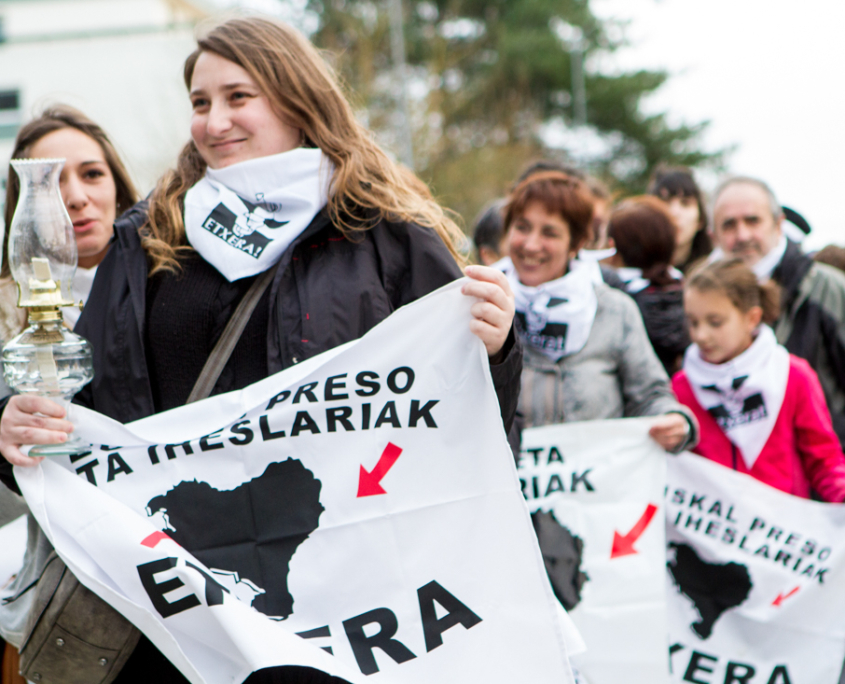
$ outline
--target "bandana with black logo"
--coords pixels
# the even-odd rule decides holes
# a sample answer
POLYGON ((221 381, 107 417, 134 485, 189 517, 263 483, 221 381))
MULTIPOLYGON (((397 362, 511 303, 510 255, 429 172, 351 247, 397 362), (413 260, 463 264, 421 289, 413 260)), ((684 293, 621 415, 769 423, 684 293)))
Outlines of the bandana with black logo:
POLYGON ((597 310, 597 298, 594 287, 594 263, 573 259, 569 265, 569 271, 565 276, 534 287, 526 286, 521 283, 510 259, 504 259, 498 265, 507 275, 515 296, 516 319, 523 342, 543 353, 554 361, 580 351, 587 343, 597 310))
POLYGON ((789 370, 789 352, 777 342, 773 330, 762 324, 755 339, 749 348, 732 360, 719 364, 711 364, 702 359, 697 345, 692 344, 685 353, 683 367, 697 401, 711 415, 728 438, 739 450, 747 467, 750 471, 772 432, 784 399, 789 370))
POLYGON ((231 282, 263 272, 276 263, 290 244, 310 223, 326 203, 334 167, 320 149, 298 148, 287 152, 237 163, 217 170, 207 169, 205 176, 185 194, 185 227, 188 240, 201 256, 231 282))

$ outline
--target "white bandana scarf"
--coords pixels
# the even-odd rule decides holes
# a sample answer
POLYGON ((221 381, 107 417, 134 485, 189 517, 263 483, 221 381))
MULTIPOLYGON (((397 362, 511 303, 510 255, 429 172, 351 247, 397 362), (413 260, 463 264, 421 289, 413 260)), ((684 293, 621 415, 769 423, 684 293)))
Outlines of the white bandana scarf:
POLYGON ((594 250, 581 249, 576 256, 577 260, 582 267, 589 267, 591 271, 591 276, 594 283, 599 284, 604 284, 604 279, 599 262, 616 254, 615 248, 610 249, 594 250))
POLYGON ((290 244, 311 222, 327 201, 329 185, 335 168, 320 149, 298 148, 287 152, 249 160, 219 169, 208 169, 205 176, 186 193, 185 200, 185 226, 188 240, 201 256, 231 282, 263 272, 276 263, 290 244))
MULTIPOLYGON (((625 285, 626 292, 630 294, 635 294, 645 289, 651 285, 651 282, 643 277, 642 269, 628 267, 616 268, 616 273, 625 285)), ((669 275, 676 280, 681 281, 684 275, 676 268, 669 266, 668 271, 669 275)))
POLYGON ((594 288, 594 278, 595 262, 586 262, 576 259, 570 262, 568 273, 564 276, 536 287, 531 287, 521 284, 511 261, 508 259, 498 263, 508 278, 515 295, 516 316, 524 343, 540 351, 554 361, 580 351, 587 342, 597 311, 597 299, 594 288))
POLYGON ((789 352, 778 343, 772 330, 763 324, 751 346, 736 358, 721 364, 710 364, 701 358, 698 346, 694 344, 686 350, 683 367, 697 401, 712 416, 731 442, 739 448, 747 468, 751 470, 765 444, 768 440, 778 416, 784 399, 789 370, 789 352))

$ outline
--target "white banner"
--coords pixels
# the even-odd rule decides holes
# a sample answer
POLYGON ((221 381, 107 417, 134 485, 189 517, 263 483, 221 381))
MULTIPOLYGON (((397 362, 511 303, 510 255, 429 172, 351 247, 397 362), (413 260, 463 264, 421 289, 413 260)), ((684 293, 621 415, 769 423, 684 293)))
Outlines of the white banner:
POLYGON ((522 490, 532 512, 555 591, 579 628, 587 647, 586 653, 572 656, 572 663, 590 684, 658 684, 668 682, 666 647, 665 545, 662 503, 667 455, 647 434, 652 418, 572 423, 525 430, 518 467, 522 490))
POLYGON ((310 665, 355 682, 571 682, 563 631, 506 440, 483 346, 469 331, 471 300, 460 294, 460 281, 398 311, 360 340, 305 362, 247 388, 123 426, 97 413, 75 408, 71 416, 81 437, 95 444, 83 458, 46 460, 41 468, 16 469, 16 477, 36 518, 78 579, 121 611, 193 682, 239 682, 255 669, 282 664, 310 665))
POLYGON ((0 566, 0 602, 6 595, 4 591, 22 566, 26 549, 27 533, 27 526, 26 515, 23 515, 0 527, 0 566))
POLYGON ((837 684, 845 655, 845 506, 808 501, 785 493, 701 457, 687 454, 669 461, 666 501, 668 557, 670 655, 674 681, 704 684, 837 684))

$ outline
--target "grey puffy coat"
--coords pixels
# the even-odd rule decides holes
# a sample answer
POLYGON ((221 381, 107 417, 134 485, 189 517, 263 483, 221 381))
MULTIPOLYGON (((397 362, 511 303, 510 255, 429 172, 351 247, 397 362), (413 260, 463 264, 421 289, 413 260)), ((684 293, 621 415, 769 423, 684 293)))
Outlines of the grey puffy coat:
POLYGON ((587 343, 580 351, 554 362, 541 352, 525 344, 521 393, 518 411, 524 419, 524 428, 564 422, 657 415, 669 412, 690 413, 674 398, 668 378, 648 339, 638 307, 628 295, 602 284, 594 284, 599 306, 587 343))

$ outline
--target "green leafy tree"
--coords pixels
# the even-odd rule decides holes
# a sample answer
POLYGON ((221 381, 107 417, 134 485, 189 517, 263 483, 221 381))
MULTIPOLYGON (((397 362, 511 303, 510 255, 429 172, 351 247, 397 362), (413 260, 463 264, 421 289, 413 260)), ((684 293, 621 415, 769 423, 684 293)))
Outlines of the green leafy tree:
POLYGON ((399 150, 396 134, 401 125, 400 84, 403 77, 409 93, 416 171, 431 184, 442 201, 470 221, 483 204, 502 193, 529 160, 543 156, 574 162, 626 192, 642 192, 657 163, 719 167, 726 151, 706 152, 700 148, 700 136, 707 124, 671 126, 665 114, 646 115, 641 112, 641 101, 667 81, 667 73, 652 70, 608 76, 589 68, 594 58, 622 47, 621 26, 601 21, 591 12, 588 0, 404 0, 404 24, 408 69, 400 78, 391 60, 388 0, 309 0, 309 8, 320 17, 320 26, 312 38, 336 58, 336 66, 356 95, 362 116, 390 149, 399 150), (572 127, 576 117, 572 78, 572 56, 565 32, 580 34, 584 59, 587 126, 572 127), (549 124, 564 132, 569 143, 592 139, 594 150, 577 154, 549 147, 549 124))

